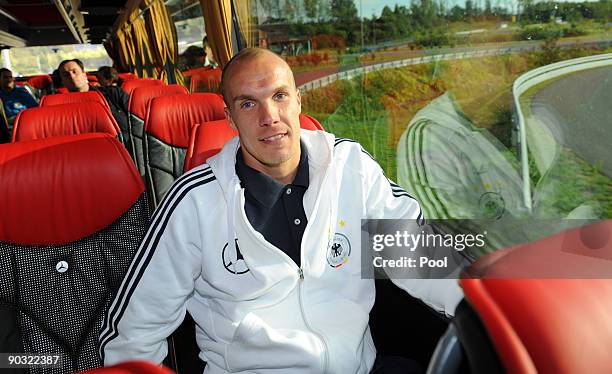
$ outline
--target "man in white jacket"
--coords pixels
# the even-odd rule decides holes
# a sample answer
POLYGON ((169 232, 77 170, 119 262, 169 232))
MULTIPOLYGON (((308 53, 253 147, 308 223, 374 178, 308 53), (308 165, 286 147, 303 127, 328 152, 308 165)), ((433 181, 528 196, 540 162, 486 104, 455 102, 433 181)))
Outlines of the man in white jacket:
MULTIPOLYGON (((131 359, 146 359, 160 363, 167 354, 166 338, 177 328, 188 310, 196 322, 196 333, 201 358, 207 362, 206 373, 248 372, 269 373, 370 373, 377 355, 368 326, 369 313, 374 301, 374 281, 361 276, 361 219, 378 218, 423 220, 419 204, 398 186, 387 179, 378 165, 357 143, 320 131, 300 130, 301 98, 289 66, 275 54, 261 49, 245 49, 235 56, 224 69, 222 81, 227 117, 240 134, 207 162, 177 180, 154 215, 152 225, 133 261, 103 324, 100 340, 105 365, 131 359)), ((455 280, 403 280, 393 282, 439 311, 451 315, 462 296, 455 280)))

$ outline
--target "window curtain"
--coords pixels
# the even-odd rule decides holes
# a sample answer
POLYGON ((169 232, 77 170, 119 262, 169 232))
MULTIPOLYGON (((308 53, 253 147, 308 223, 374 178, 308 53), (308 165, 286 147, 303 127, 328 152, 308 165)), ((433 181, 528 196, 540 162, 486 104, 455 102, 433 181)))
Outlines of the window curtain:
POLYGON ((114 67, 120 72, 125 72, 129 71, 129 69, 121 57, 117 47, 117 42, 116 38, 109 39, 103 44, 106 51, 110 58, 112 59, 114 67))
POLYGON ((247 47, 252 47, 256 46, 255 34, 253 31, 253 25, 251 7, 251 0, 233 0, 233 3, 237 18, 241 34, 242 34, 245 40, 247 47))
POLYGON ((202 11, 205 21, 205 27, 208 40, 216 62, 222 67, 230 60, 233 55, 233 48, 231 34, 231 0, 200 0, 202 11))
POLYGON ((141 6, 148 10, 145 13, 145 24, 151 48, 149 49, 152 53, 153 63, 160 72, 158 78, 166 82, 171 83, 183 84, 183 77, 177 69, 175 65, 178 59, 178 41, 175 27, 168 13, 164 2, 160 0, 143 0, 141 6))
POLYGON ((148 78, 156 78, 157 72, 153 69, 152 58, 150 52, 149 41, 146 29, 145 20, 139 16, 132 21, 131 28, 136 53, 140 58, 142 69, 142 73, 141 77, 148 78))
POLYGON ((121 29, 117 31, 117 38, 120 56, 124 62, 130 72, 134 72, 135 60, 135 54, 134 47, 132 42, 132 38, 128 30, 129 26, 121 29))

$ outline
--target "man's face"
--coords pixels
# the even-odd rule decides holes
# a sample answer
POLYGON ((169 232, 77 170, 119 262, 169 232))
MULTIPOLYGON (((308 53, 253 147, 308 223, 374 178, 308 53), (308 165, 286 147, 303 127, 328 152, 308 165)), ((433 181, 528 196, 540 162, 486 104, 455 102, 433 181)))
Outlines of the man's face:
POLYGON ((208 61, 211 62, 215 62, 214 60, 214 56, 213 56, 211 48, 207 45, 205 48, 205 58, 208 58, 208 61))
POLYGON ((13 72, 9 72, 5 71, 0 74, 0 88, 4 90, 8 91, 12 90, 15 86, 15 82, 12 73, 13 72))
POLYGON ((301 97, 295 86, 291 70, 282 59, 271 53, 264 53, 247 60, 238 62, 229 73, 225 87, 226 98, 229 107, 224 110, 232 126, 238 130, 246 164, 261 172, 268 174, 272 170, 292 172, 299 162, 300 132, 299 115, 301 111, 301 97))
POLYGON ((98 82, 100 86, 105 87, 111 86, 112 85, 112 81, 110 80, 108 80, 100 76, 98 78, 98 82))
POLYGON ((65 64, 59 68, 60 75, 62 83, 69 91, 74 92, 83 92, 89 90, 88 82, 86 74, 76 62, 72 61, 65 64))

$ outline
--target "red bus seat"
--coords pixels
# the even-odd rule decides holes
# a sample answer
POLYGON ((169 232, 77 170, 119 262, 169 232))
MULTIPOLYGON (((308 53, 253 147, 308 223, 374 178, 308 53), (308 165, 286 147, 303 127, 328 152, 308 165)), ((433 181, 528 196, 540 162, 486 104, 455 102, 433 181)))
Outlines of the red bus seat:
MULTIPOLYGON (((473 373, 608 373, 612 367, 612 356, 608 353, 612 342, 612 253, 612 219, 591 225, 562 232, 535 242, 500 250, 482 257, 466 270, 460 282, 466 298, 459 305, 447 336, 453 328, 473 373)), ((443 367, 442 355, 434 355, 430 369, 434 366, 443 367)), ((450 343, 443 344, 442 339, 437 350, 449 352, 450 343)), ((457 372, 447 368, 444 372, 457 372)))
POLYGON ((223 100, 219 95, 210 93, 198 93, 157 97, 151 101, 145 122, 144 140, 145 180, 153 208, 157 206, 166 192, 174 181, 183 173, 184 158, 189 142, 191 128, 194 124, 207 122, 225 118, 223 100))
POLYGON ((216 93, 220 92, 221 76, 223 70, 216 68, 214 69, 210 69, 203 71, 201 71, 191 76, 190 88, 190 92, 212 92, 216 93))
POLYGON ((231 128, 227 119, 213 121, 194 125, 191 131, 188 148, 186 153, 184 167, 184 173, 199 165, 204 164, 208 158, 213 156, 218 153, 229 140, 238 135, 237 131, 231 128))
POLYGON ((62 367, 53 371, 66 373, 99 367, 102 363, 98 352, 100 327, 133 257, 149 226, 149 212, 143 183, 124 147, 112 136, 105 134, 85 134, 58 137, 0 145, 0 254, 0 330, 5 338, 0 341, 0 352, 20 352, 11 347, 18 347, 24 353, 50 353, 63 355, 62 367))
POLYGON ((206 67, 202 67, 189 70, 185 71, 181 73, 184 77, 190 77, 210 70, 213 69, 211 66, 204 66, 206 67))
POLYGON ((70 92, 62 94, 58 94, 48 95, 43 96, 39 104, 40 107, 57 105, 64 104, 69 104, 85 102, 97 102, 107 107, 108 107, 108 103, 100 92, 96 91, 89 91, 85 92, 70 92))
POLYGON ((324 131, 324 129, 322 125, 316 119, 309 115, 302 113, 300 115, 300 127, 304 129, 316 131, 316 130, 320 130, 324 131))
MULTIPOLYGON (((227 119, 204 123, 193 127, 190 136, 189 143, 185 158, 184 169, 184 173, 197 166, 205 163, 208 158, 213 156, 219 152, 223 147, 225 143, 238 134, 237 131, 231 128, 227 119)), ((305 114, 300 114, 300 128, 310 130, 324 130, 319 122, 312 117, 305 114)))
POLYGON ((136 74, 132 73, 118 73, 118 77, 124 81, 124 82, 130 80, 134 79, 138 79, 138 77, 136 74))
POLYGON ((180 85, 173 84, 167 85, 145 86, 136 88, 129 97, 128 110, 129 125, 130 129, 129 133, 133 158, 137 166, 140 173, 144 178, 144 160, 142 143, 144 134, 144 122, 146 115, 149 102, 155 97, 179 94, 187 94, 186 88, 180 85))
POLYGON ((157 79, 143 78, 136 79, 132 79, 127 81, 123 83, 122 87, 123 91, 124 89, 130 96, 134 90, 139 87, 148 86, 160 86, 166 84, 162 81, 157 79))
POLYGON ((97 102, 84 102, 80 103, 56 105, 27 109, 20 112, 16 117, 13 132, 12 142, 17 142, 25 140, 32 140, 64 135, 72 135, 86 133, 98 132, 107 133, 122 140, 121 133, 119 127, 108 108, 97 102))
POLYGON ((53 84, 53 82, 51 76, 47 74, 41 74, 43 75, 39 75, 31 76, 31 77, 27 79, 27 83, 31 86, 40 90, 44 90, 46 89, 53 84))
POLYGON ((76 374, 174 374, 173 371, 165 367, 150 362, 142 361, 130 361, 107 367, 89 370, 76 374))

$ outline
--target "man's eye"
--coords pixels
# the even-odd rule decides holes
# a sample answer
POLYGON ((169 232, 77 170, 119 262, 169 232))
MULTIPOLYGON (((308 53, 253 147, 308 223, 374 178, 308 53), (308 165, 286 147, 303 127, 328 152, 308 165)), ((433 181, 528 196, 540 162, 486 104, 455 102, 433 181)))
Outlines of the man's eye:
POLYGON ((288 96, 287 93, 281 92, 277 93, 274 97, 276 100, 280 100, 284 99, 288 96))
POLYGON ((249 109, 253 107, 254 107, 254 103, 249 101, 247 101, 242 103, 241 102, 240 108, 245 109, 249 109))

